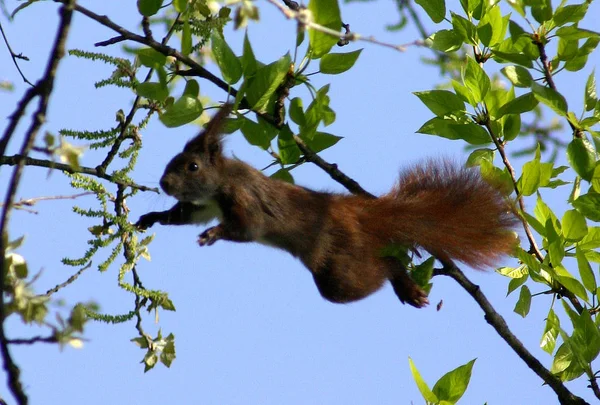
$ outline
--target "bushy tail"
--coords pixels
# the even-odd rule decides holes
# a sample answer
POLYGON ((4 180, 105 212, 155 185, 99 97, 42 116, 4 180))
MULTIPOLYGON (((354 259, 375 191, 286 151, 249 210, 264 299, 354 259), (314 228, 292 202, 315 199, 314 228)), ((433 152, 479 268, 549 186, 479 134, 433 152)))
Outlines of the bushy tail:
POLYGON ((390 218, 388 223, 378 225, 387 227, 387 235, 393 230, 393 241, 420 246, 441 260, 455 259, 476 268, 491 266, 503 255, 511 253, 516 243, 515 235, 512 231, 518 222, 512 201, 497 188, 483 180, 478 170, 458 167, 448 161, 428 161, 402 172, 398 183, 391 192, 381 197, 373 209, 385 211, 376 214, 377 218, 390 218))

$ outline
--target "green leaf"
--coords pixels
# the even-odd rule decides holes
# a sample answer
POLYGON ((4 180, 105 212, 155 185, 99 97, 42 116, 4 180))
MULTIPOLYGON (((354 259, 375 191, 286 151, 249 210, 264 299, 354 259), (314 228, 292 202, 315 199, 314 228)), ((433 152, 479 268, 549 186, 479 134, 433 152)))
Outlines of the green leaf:
POLYGON ((421 376, 414 363, 412 359, 409 356, 409 364, 412 375, 414 379, 421 394, 426 401, 432 403, 437 403, 440 401, 435 394, 431 391, 426 383, 421 376))
POLYGON ((199 95, 199 86, 198 82, 194 79, 189 79, 186 83, 183 94, 184 95, 197 98, 199 95))
POLYGON ((520 66, 507 66, 500 70, 511 82, 515 87, 529 88, 533 80, 531 75, 528 70, 520 66))
POLYGON ((135 89, 136 94, 142 97, 153 100, 164 102, 168 96, 170 91, 160 83, 150 82, 145 82, 137 85, 135 89))
POLYGON ((167 339, 167 341, 161 353, 160 358, 161 363, 167 367, 171 367, 170 366, 175 358, 176 357, 173 336, 171 333, 167 339), (169 337, 170 337, 172 338, 170 340, 169 337))
POLYGON ((306 125, 306 120, 303 109, 303 102, 301 98, 296 97, 291 100, 289 108, 289 115, 293 122, 301 126, 306 125))
POLYGON ((440 30, 435 33, 429 38, 432 42, 431 43, 431 47, 436 50, 447 53, 456 51, 462 46, 463 42, 460 36, 455 34, 453 30, 440 30))
POLYGON ((559 7, 556 11, 553 17, 553 21, 558 28, 569 22, 576 23, 580 21, 585 15, 587 11, 588 7, 588 3, 584 3, 582 4, 572 5, 568 5, 563 7, 559 7))
POLYGON ((440 401, 447 401, 453 404, 457 402, 464 394, 471 378, 472 368, 476 359, 474 359, 469 362, 447 373, 438 380, 434 386, 432 391, 440 401))
POLYGON ((477 104, 473 95, 467 88, 467 87, 457 81, 453 79, 451 81, 454 90, 457 95, 465 102, 466 102, 475 107, 477 104))
POLYGON ((534 82, 533 82, 531 86, 533 93, 537 100, 545 104, 558 114, 562 116, 566 116, 568 108, 567 103, 564 97, 559 93, 552 89, 548 87, 542 86, 534 82))
POLYGON ((509 141, 513 140, 520 134, 521 126, 521 116, 518 114, 508 114, 501 118, 502 128, 502 132, 501 134, 504 140, 505 141, 509 141))
POLYGON ((282 168, 277 171, 270 176, 271 178, 281 180, 291 184, 294 184, 294 179, 292 175, 290 174, 289 170, 282 168))
POLYGON ((559 282, 566 288, 573 293, 584 300, 584 301, 588 302, 588 298, 587 293, 583 285, 568 272, 563 266, 559 265, 554 267, 556 273, 556 277, 559 282))
POLYGON ((587 181, 591 181, 596 165, 596 154, 593 146, 586 138, 576 138, 570 142, 567 148, 567 158, 571 166, 580 177, 587 181))
POLYGON ((579 242, 577 246, 581 249, 584 250, 596 249, 596 248, 600 247, 600 227, 592 227, 588 228, 588 232, 586 236, 579 242))
POLYGON ((160 121, 167 127, 171 128, 181 126, 193 121, 202 115, 203 108, 201 103, 198 99, 196 90, 196 96, 191 95, 198 86, 196 80, 190 80, 186 85, 186 90, 182 96, 165 110, 159 117, 160 121), (195 89, 193 83, 195 83, 195 89))
POLYGON ((187 56, 188 55, 192 52, 192 42, 191 31, 189 21, 188 19, 184 19, 183 27, 182 29, 181 50, 182 54, 187 56))
POLYGON ((528 287, 525 284, 521 289, 519 297, 514 309, 514 312, 520 315, 525 318, 529 312, 531 304, 531 293, 528 287))
POLYGON ((312 138, 312 139, 304 136, 300 136, 303 140, 310 148, 314 152, 319 152, 328 148, 336 144, 343 137, 336 136, 328 133, 320 132, 316 132, 312 138))
POLYGON ((451 12, 453 29, 454 33, 462 38, 463 42, 473 45, 477 45, 478 41, 477 36, 477 32, 476 28, 472 22, 457 14, 451 12))
POLYGON ((246 91, 246 96, 254 111, 259 113, 266 112, 269 101, 286 76, 290 67, 291 61, 289 54, 287 54, 275 62, 257 69, 246 91))
POLYGON ((546 21, 550 20, 552 17, 552 7, 549 0, 539 0, 532 5, 531 13, 535 20, 541 24, 542 24, 546 21))
POLYGON ((188 3, 188 0, 173 0, 173 5, 175 9, 178 13, 181 13, 185 11, 188 3))
POLYGON ((473 123, 459 124, 452 120, 441 119, 436 117, 430 120, 426 123, 418 130, 415 132, 438 136, 453 140, 462 139, 473 145, 480 145, 490 143, 491 139, 485 129, 478 125, 473 123))
POLYGON ((246 140, 252 145, 258 146, 265 150, 269 148, 271 139, 269 134, 270 132, 269 128, 265 127, 270 124, 264 123, 257 123, 245 117, 241 116, 240 118, 243 118, 241 127, 240 129, 246 140))
POLYGON ((451 112, 458 111, 464 111, 465 107, 464 103, 460 97, 450 91, 444 90, 429 90, 431 91, 413 92, 436 116, 441 117, 451 112))
POLYGON ((254 75, 258 67, 258 65, 250 42, 248 36, 247 31, 244 37, 243 52, 241 59, 241 63, 244 76, 247 77, 254 75))
POLYGON ((592 319, 588 309, 584 309, 580 315, 578 321, 575 326, 575 329, 573 333, 572 341, 575 341, 581 350, 585 366, 594 361, 600 352, 600 330, 592 319))
POLYGON ((147 67, 154 69, 158 69, 166 64, 166 56, 163 54, 151 48, 142 48, 135 51, 141 64, 147 67))
POLYGON ((493 162, 495 152, 491 149, 484 148, 482 149, 477 149, 472 152, 471 153, 468 158, 466 164, 467 167, 472 167, 480 164, 480 160, 485 160, 489 162, 493 162))
POLYGON ((493 50, 492 54, 494 59, 503 64, 506 61, 524 66, 532 69, 533 63, 531 57, 522 53, 516 52, 506 52, 499 50, 493 50))
POLYGON ((563 234, 566 240, 571 241, 579 241, 588 234, 588 228, 586 222, 585 217, 576 210, 569 210, 565 212, 561 222, 563 230, 563 234))
POLYGON ((432 285, 430 283, 434 269, 435 257, 432 256, 423 262, 417 265, 411 272, 411 277, 418 285, 424 289, 426 293, 429 293, 432 285))
POLYGON ((211 47, 213 56, 222 74, 224 81, 232 85, 238 82, 242 75, 242 67, 240 61, 229 46, 228 44, 215 29, 211 35, 211 47))
POLYGON ((583 284, 585 288, 593 294, 595 293, 598 286, 592 269, 587 258, 584 253, 580 248, 576 248, 576 256, 580 277, 583 284))
POLYGON ((301 156, 301 152, 293 138, 292 132, 287 124, 282 127, 279 133, 278 139, 278 143, 279 155, 282 164, 292 164, 297 162, 301 156))
POLYGON ((344 72, 350 69, 355 63, 363 49, 360 49, 355 51, 347 53, 331 53, 324 55, 320 60, 320 72, 324 74, 339 74, 344 72))
POLYGON ((596 89, 595 71, 593 69, 588 78, 586 83, 585 94, 585 111, 589 111, 593 110, 596 106, 598 102, 598 95, 596 89))
POLYGON ((517 268, 507 267, 503 267, 496 270, 496 272, 504 276, 514 279, 520 279, 527 276, 528 274, 527 270, 524 265, 521 265, 517 268))
MULTIPOLYGON (((312 14, 313 22, 336 31, 340 31, 342 24, 338 2, 337 0, 309 0, 308 9, 312 14)), ((339 38, 313 29, 309 29, 309 43, 312 51, 311 58, 318 59, 329 52, 334 45, 338 42, 339 38)))
POLYGON ((530 92, 522 95, 510 101, 501 107, 498 111, 496 119, 505 115, 510 114, 520 114, 531 111, 539 104, 534 94, 530 92))
POLYGON ((558 60, 565 61, 573 60, 572 59, 577 56, 578 52, 578 40, 566 40, 562 38, 559 38, 557 53, 558 60))
POLYGON ((157 13, 162 5, 163 0, 138 0, 137 3, 138 10, 141 15, 148 17, 152 16, 157 13))
MULTIPOLYGON (((529 278, 527 274, 526 275, 519 278, 515 278, 511 279, 508 285, 506 297, 510 294, 525 283, 528 279, 529 278)), ((527 267, 525 266, 521 266, 525 268, 527 267)))
POLYGON ((502 16, 499 5, 496 4, 488 10, 484 16, 480 21, 477 27, 478 35, 483 45, 487 47, 492 47, 498 44, 503 38, 506 32, 506 28, 504 25, 502 16))
POLYGON ((523 165, 522 175, 518 183, 521 194, 525 196, 529 196, 535 193, 538 189, 540 185, 541 173, 541 167, 539 159, 535 159, 528 162, 523 165))
POLYGON ((581 196, 575 200, 572 203, 575 208, 587 218, 600 223, 600 194, 593 193, 589 193, 581 196))
POLYGON ((594 191, 595 191, 600 193, 600 163, 595 165, 597 166, 595 167, 592 175, 591 182, 594 191))
POLYGON ((415 0, 415 2, 421 6, 435 24, 440 23, 444 19, 446 12, 445 0, 415 0))
POLYGON ((576 40, 580 39, 589 38, 599 37, 600 33, 592 31, 579 28, 574 25, 570 26, 562 27, 556 31, 556 35, 561 38, 569 40, 576 40))
POLYGON ((552 308, 550 308, 546 321, 545 329, 540 343, 540 347, 545 351, 550 354, 552 354, 555 348, 557 336, 559 335, 560 321, 556 315, 552 308))
POLYGON ((470 90, 476 102, 479 103, 483 101, 491 86, 490 80, 486 73, 474 59, 470 57, 467 57, 467 63, 464 72, 464 78, 463 76, 464 83, 468 90, 470 90))

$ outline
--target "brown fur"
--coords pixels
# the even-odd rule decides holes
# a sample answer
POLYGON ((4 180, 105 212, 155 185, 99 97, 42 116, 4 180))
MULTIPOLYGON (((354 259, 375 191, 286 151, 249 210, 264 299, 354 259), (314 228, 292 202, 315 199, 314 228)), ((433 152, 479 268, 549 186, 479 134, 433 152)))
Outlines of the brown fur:
POLYGON ((382 250, 391 243, 413 248, 422 248, 443 261, 456 259, 476 268, 488 267, 513 249, 515 239, 511 231, 516 224, 511 202, 498 190, 484 181, 476 170, 457 167, 449 162, 432 160, 405 170, 393 190, 377 199, 317 192, 266 177, 261 172, 242 162, 224 157, 218 132, 225 114, 222 110, 205 131, 186 145, 185 149, 169 163, 161 180, 161 187, 181 202, 165 213, 150 213, 140 219, 140 226, 147 227, 154 223, 175 224, 190 223, 194 214, 208 209, 209 201, 215 201, 223 219, 218 226, 208 229, 198 237, 200 245, 211 244, 220 239, 242 242, 258 241, 279 247, 298 257, 311 272, 321 295, 332 302, 348 302, 362 299, 378 289, 389 279, 400 300, 417 307, 427 304, 426 294, 410 277, 398 260, 382 256, 382 250))

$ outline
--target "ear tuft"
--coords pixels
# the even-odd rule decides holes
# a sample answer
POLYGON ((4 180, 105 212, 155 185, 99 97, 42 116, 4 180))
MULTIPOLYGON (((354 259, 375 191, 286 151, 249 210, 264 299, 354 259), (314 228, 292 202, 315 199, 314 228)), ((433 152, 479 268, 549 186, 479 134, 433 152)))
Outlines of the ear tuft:
POLYGON ((222 152, 221 137, 221 132, 226 118, 232 110, 233 105, 230 103, 225 103, 206 125, 204 130, 198 135, 187 143, 183 151, 203 154, 207 154, 211 162, 215 161, 220 157, 222 152))

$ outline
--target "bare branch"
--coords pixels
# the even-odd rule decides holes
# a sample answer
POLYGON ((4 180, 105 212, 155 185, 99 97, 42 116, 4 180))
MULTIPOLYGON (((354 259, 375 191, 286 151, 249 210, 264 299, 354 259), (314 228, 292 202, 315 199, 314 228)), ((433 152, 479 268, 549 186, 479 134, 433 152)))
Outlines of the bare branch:
MULTIPOLYGON (((70 28, 73 11, 74 0, 68 0, 59 10, 60 18, 59 25, 54 43, 44 75, 41 80, 36 83, 35 87, 29 90, 22 99, 17 110, 18 116, 13 116, 0 146, 2 154, 15 128, 17 123, 24 111, 24 108, 35 95, 39 95, 38 107, 32 117, 32 121, 25 134, 25 138, 19 154, 27 157, 32 147, 39 129, 44 122, 50 96, 52 92, 58 66, 65 53, 65 45, 70 28)), ((8 376, 8 384, 11 392, 19 405, 24 405, 28 404, 28 398, 23 389, 20 379, 20 370, 11 357, 4 329, 4 322, 6 314, 3 297, 0 296, 0 350, 3 358, 4 368, 8 376)), ((24 163, 20 162, 13 171, 7 191, 0 221, 0 235, 6 235, 11 211, 15 197, 20 181, 24 163)), ((4 260, 0 262, 0 291, 4 291, 6 270, 4 260)), ((0 257, 4 258, 6 249, 3 236, 0 240, 0 257)))
POLYGON ((362 41, 393 49, 397 51, 404 52, 408 46, 414 45, 421 46, 423 45, 423 41, 419 40, 407 44, 401 45, 392 44, 377 40, 374 36, 363 36, 359 34, 346 31, 345 33, 331 29, 322 25, 317 24, 310 20, 309 15, 306 10, 300 8, 297 10, 293 8, 289 8, 283 5, 276 0, 266 0, 279 9, 286 18, 296 20, 301 26, 330 35, 337 38, 342 41, 362 41))
POLYGON ((67 286, 75 281, 84 271, 88 269, 92 266, 91 260, 88 264, 79 270, 77 272, 64 282, 55 286, 55 287, 47 291, 43 296, 49 297, 53 294, 57 292, 61 289, 67 286))
POLYGON ((294 136, 294 140, 304 155, 305 159, 313 163, 330 175, 331 178, 343 185, 352 193, 366 196, 372 198, 376 198, 375 196, 362 188, 356 181, 349 177, 339 170, 336 164, 328 163, 315 153, 306 145, 302 139, 295 135, 294 136))
MULTIPOLYGON (((30 207, 36 204, 41 201, 56 200, 75 199, 83 196, 90 195, 94 195, 94 192, 86 192, 68 196, 49 196, 37 197, 26 199, 22 199, 18 201, 13 203, 13 208, 18 209, 27 209, 24 207, 30 207)), ((39 212, 32 210, 28 211, 36 214, 39 212)), ((0 207, 4 205, 0 202, 0 207)))
POLYGON ((115 178, 110 175, 100 171, 97 168, 83 167, 76 169, 69 165, 46 160, 37 159, 20 155, 14 155, 12 156, 0 156, 0 166, 5 165, 18 165, 21 161, 24 166, 32 166, 45 167, 51 169, 64 171, 70 173, 78 173, 90 175, 118 184, 142 191, 149 191, 157 193, 160 193, 157 187, 149 187, 132 183, 124 182, 115 178))
MULTIPOLYGON (((552 75, 550 63, 547 56, 545 49, 544 39, 538 34, 534 33, 532 36, 533 43, 537 46, 540 56, 540 62, 542 63, 544 74, 544 79, 550 88, 557 91, 557 88, 552 75)), ((567 120, 572 130, 574 136, 578 138, 583 138, 584 134, 582 130, 578 128, 572 123, 568 120, 567 120)))
POLYGON ((57 343, 58 339, 54 336, 43 337, 41 336, 34 336, 36 337, 26 338, 7 339, 7 343, 12 344, 20 344, 31 345, 37 343, 57 343))
POLYGON ((34 86, 25 76, 21 70, 18 64, 17 59, 20 59, 28 61, 29 59, 21 54, 16 54, 12 49, 6 36, 1 23, 0 24, 0 32, 8 49, 14 64, 18 71, 24 82, 28 84, 32 87, 34 87, 34 86))
POLYGON ((561 404, 567 404, 580 405, 587 404, 587 402, 571 393, 560 380, 541 364, 524 346, 521 342, 510 330, 504 319, 493 307, 481 291, 479 286, 471 282, 457 266, 452 262, 443 263, 444 267, 441 269, 436 269, 436 274, 444 275, 453 279, 464 289, 471 295, 484 312, 484 318, 527 365, 534 372, 548 385, 554 390, 561 404))

